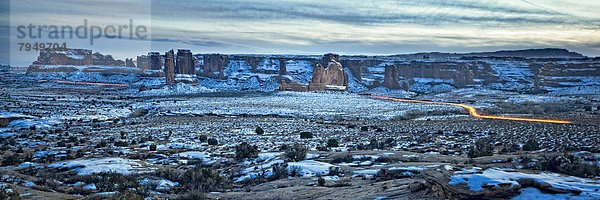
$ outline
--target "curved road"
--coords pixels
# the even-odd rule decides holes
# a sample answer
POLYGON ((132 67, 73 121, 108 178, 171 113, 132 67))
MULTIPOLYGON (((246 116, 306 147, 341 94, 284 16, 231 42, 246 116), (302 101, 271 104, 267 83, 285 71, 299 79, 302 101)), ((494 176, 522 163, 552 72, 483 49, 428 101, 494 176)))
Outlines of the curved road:
POLYGON ((515 117, 504 117, 500 116, 484 115, 478 114, 476 109, 474 107, 462 104, 454 103, 441 102, 429 101, 420 100, 402 99, 390 97, 372 95, 368 94, 358 94, 360 95, 368 97, 398 101, 407 102, 427 103, 434 104, 438 104, 458 106, 464 108, 468 110, 470 115, 477 118, 493 119, 512 120, 523 121, 538 122, 555 123, 559 123, 564 124, 573 123, 570 121, 544 119, 519 118, 515 117))

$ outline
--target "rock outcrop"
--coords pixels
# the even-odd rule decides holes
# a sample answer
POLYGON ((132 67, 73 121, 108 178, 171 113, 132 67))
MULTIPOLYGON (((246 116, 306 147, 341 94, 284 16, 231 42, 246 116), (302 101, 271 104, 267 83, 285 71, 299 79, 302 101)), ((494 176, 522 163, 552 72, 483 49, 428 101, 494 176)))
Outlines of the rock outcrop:
POLYGON ((161 70, 163 65, 162 57, 159 52, 150 52, 149 54, 148 52, 149 66, 150 70, 161 70))
POLYGON ((280 86, 277 90, 278 91, 308 91, 308 86, 300 84, 294 81, 289 81, 292 83, 286 83, 286 81, 281 81, 280 86))
POLYGON ((381 86, 391 89, 397 90, 398 89, 402 89, 402 88, 399 83, 399 71, 397 67, 393 65, 385 65, 384 81, 383 82, 381 86))
POLYGON ((142 56, 137 56, 136 61, 137 67, 141 69, 150 69, 150 61, 147 55, 140 55, 142 56))
POLYGON ((363 69, 360 60, 343 60, 339 62, 345 67, 348 68, 353 77, 357 79, 358 81, 362 81, 362 75, 363 69))
POLYGON ((89 65, 93 65, 92 51, 85 49, 44 49, 39 51, 40 53, 36 61, 33 62, 34 65, 72 65, 76 66, 89 65))
POLYGON ((27 74, 40 73, 70 73, 74 72, 93 73, 104 75, 135 74, 145 76, 149 75, 142 70, 129 67, 125 67, 125 62, 120 60, 116 60, 110 55, 104 55, 97 52, 93 54, 91 50, 81 49, 44 49, 41 50, 37 60, 30 65, 27 71, 27 74))
POLYGON ((125 63, 121 60, 116 60, 110 55, 104 55, 100 53, 97 52, 92 55, 92 64, 95 65, 114 66, 124 66, 125 63))
POLYGON ((126 58, 125 62, 125 66, 128 67, 136 67, 135 64, 131 58, 126 58))
POLYGON ((309 83, 308 89, 311 91, 347 91, 349 82, 348 75, 344 70, 342 66, 339 62, 339 55, 333 54, 325 54, 324 56, 314 68, 312 77, 309 83), (324 63, 328 67, 322 67, 324 63))
MULTIPOLYGON (((493 78, 496 76, 486 76, 484 72, 480 72, 479 64, 474 62, 432 62, 415 61, 405 64, 396 64, 399 75, 404 77, 407 81, 414 78, 426 78, 443 80, 453 84, 456 87, 464 87, 471 84, 475 84, 474 79, 478 77, 484 77, 493 78)), ((484 65, 482 68, 486 68, 484 65)), ((387 75, 387 68, 386 73, 387 75)))
POLYGON ((175 75, 175 68, 174 51, 172 50, 165 52, 165 56, 164 71, 165 76, 166 84, 169 85, 173 84, 175 81, 174 79, 175 75))
POLYGON ((196 82, 195 66, 192 54, 190 50, 184 49, 178 49, 175 70, 175 81, 178 82, 187 82, 189 83, 196 82))
POLYGON ((287 75, 286 59, 279 59, 279 75, 287 75))
MULTIPOLYGON (((212 54, 208 55, 204 55, 203 57, 203 61, 202 70, 200 73, 201 76, 205 76, 211 78, 222 79, 226 79, 225 75, 224 75, 223 71, 228 64, 229 64, 229 60, 228 56, 224 55, 216 54, 212 54)), ((251 61, 254 62, 254 60, 251 61)))

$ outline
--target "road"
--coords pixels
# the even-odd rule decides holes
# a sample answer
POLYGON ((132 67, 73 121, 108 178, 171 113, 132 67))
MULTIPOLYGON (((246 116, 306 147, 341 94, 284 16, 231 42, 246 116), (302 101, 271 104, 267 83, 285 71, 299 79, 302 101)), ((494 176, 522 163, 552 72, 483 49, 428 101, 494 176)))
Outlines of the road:
POLYGON ((396 101, 406 102, 425 103, 436 104, 449 105, 458 106, 467 109, 470 115, 477 118, 490 119, 512 120, 521 121, 537 122, 552 123, 557 123, 564 124, 573 123, 570 121, 543 119, 522 118, 514 117, 504 117, 500 116, 484 115, 478 114, 476 108, 467 105, 455 103, 442 102, 430 101, 420 100, 402 99, 390 97, 372 95, 368 94, 358 94, 360 95, 373 98, 384 99, 396 101))

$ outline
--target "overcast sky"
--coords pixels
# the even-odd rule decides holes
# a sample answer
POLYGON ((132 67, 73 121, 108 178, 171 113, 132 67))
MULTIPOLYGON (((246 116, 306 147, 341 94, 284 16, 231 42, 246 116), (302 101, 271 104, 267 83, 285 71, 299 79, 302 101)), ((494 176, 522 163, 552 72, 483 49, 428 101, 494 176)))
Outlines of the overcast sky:
MULTIPOLYGON (((591 56, 600 56, 600 1, 533 0, 478 1, 466 0, 453 1, 431 0, 385 0, 368 2, 364 0, 327 1, 319 0, 258 0, 254 1, 236 0, 163 0, 145 1, 135 0, 126 2, 111 0, 59 0, 53 1, 11 0, 11 14, 19 13, 27 18, 12 18, 11 24, 29 22, 32 18, 41 19, 100 19, 110 22, 129 18, 141 21, 150 17, 151 22, 152 50, 164 52, 169 49, 188 48, 195 53, 228 53, 321 54, 327 52, 346 54, 393 54, 438 51, 443 52, 463 52, 534 48, 564 48, 591 56)), ((136 52, 119 51, 100 45, 101 50, 128 56, 136 52)))

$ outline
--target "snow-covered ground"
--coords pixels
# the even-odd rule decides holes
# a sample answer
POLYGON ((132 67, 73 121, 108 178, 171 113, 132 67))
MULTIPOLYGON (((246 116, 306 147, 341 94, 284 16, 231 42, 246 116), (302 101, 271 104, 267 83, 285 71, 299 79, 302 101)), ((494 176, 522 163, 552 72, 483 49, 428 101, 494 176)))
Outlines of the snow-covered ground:
POLYGON ((120 158, 90 158, 92 159, 74 160, 54 163, 47 166, 49 167, 60 168, 72 168, 73 170, 78 171, 78 175, 87 175, 95 173, 104 172, 114 172, 124 174, 136 173, 149 171, 150 168, 141 161, 137 160, 126 159, 120 158))
MULTIPOLYGON (((518 185, 517 179, 532 179, 540 183, 546 183, 555 188, 582 191, 582 193, 578 196, 574 196, 575 199, 600 199, 600 191, 597 190, 600 188, 600 181, 596 181, 588 179, 569 176, 564 176, 553 173, 528 174, 520 172, 515 172, 511 168, 510 170, 494 168, 491 168, 479 173, 455 175, 451 177, 449 184, 453 184, 466 183, 471 190, 475 191, 479 191, 483 190, 482 185, 496 185, 503 183, 508 183, 512 185, 518 185)), ((546 196, 548 195, 540 195, 538 191, 530 189, 523 189, 520 197, 516 199, 521 199, 534 196, 546 196)), ((565 197, 565 195, 557 195, 559 196, 547 196, 549 197, 565 197)))

